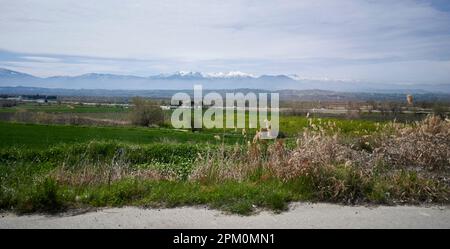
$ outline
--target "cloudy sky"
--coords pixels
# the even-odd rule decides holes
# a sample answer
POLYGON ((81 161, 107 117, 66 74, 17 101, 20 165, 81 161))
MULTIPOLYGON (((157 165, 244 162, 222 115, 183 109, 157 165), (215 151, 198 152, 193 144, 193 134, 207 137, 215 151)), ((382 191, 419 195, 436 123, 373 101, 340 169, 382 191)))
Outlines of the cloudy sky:
POLYGON ((116 0, 39 0, 0 0, 0 66, 40 76, 65 75, 74 75, 92 72, 140 75, 144 76, 181 70, 209 72, 232 71, 241 71, 254 74, 297 74, 305 78, 353 79, 373 82, 414 83, 450 83, 450 0, 286 0, 271 1, 261 0, 217 0, 168 0, 160 1, 130 0, 126 1, 116 0))

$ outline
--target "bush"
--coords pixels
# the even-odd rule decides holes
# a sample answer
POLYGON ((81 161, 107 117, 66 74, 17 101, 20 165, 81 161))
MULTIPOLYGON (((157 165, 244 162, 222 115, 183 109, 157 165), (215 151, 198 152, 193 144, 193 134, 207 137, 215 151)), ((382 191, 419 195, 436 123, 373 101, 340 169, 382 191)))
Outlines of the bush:
POLYGON ((34 187, 29 189, 23 193, 19 193, 19 201, 17 205, 17 210, 20 212, 34 212, 38 211, 49 212, 57 212, 62 210, 64 206, 63 202, 58 194, 59 190, 59 186, 55 180, 51 178, 47 177, 42 181, 37 182, 34 187))
POLYGON ((164 117, 164 113, 157 102, 152 101, 143 99, 144 98, 136 97, 132 99, 133 106, 130 115, 131 122, 136 125, 144 126, 157 125, 163 125, 165 120, 164 117))

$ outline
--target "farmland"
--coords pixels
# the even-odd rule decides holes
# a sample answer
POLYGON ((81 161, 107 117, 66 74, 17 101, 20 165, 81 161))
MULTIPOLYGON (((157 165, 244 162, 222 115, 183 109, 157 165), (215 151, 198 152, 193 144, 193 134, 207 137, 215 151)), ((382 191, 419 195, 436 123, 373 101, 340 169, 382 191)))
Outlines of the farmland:
POLYGON ((142 127, 130 123, 110 125, 88 124, 54 124, 54 116, 75 115, 116 119, 118 113, 121 119, 128 118, 130 110, 121 107, 76 105, 72 106, 51 104, 47 105, 27 104, 0 109, 4 113, 31 113, 30 123, 17 120, 6 120, 0 123, 0 208, 19 212, 56 212, 67 209, 76 208, 132 205, 148 207, 161 206, 205 205, 233 213, 250 214, 257 208, 266 208, 277 212, 285 210, 289 202, 305 200, 344 203, 369 203, 384 204, 433 202, 438 203, 449 203, 449 122, 432 116, 421 122, 397 122, 356 118, 292 115, 280 114, 280 130, 284 136, 274 141, 253 141, 254 129, 250 129, 244 134, 241 129, 181 130, 171 128, 167 122, 160 126, 142 127), (34 119, 36 113, 45 113, 41 119, 34 119))
MULTIPOLYGON (((202 134, 195 134, 187 132, 168 129, 154 129, 135 127, 98 127, 78 126, 56 125, 23 124, 19 123, 6 123, 4 122, 0 124, 0 134, 1 139, 0 144, 1 148, 15 147, 39 149, 43 149, 60 144, 80 143, 89 142, 94 140, 109 141, 119 141, 131 144, 168 143, 216 143, 219 142, 212 137, 215 135, 200 133, 202 134)), ((224 138, 229 144, 238 139, 237 136, 229 135, 224 138)))

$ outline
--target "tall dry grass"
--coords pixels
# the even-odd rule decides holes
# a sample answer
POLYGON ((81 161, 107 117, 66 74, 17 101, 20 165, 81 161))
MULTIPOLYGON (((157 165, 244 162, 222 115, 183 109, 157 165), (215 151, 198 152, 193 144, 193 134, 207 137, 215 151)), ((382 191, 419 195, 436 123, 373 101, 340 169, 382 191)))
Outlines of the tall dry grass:
POLYGON ((351 141, 337 130, 321 127, 313 126, 298 137, 295 148, 288 148, 281 139, 272 143, 262 142, 254 142, 242 147, 237 146, 231 150, 222 149, 208 154, 206 157, 199 157, 197 166, 190 178, 194 180, 244 180, 252 176, 257 171, 263 171, 267 175, 287 181, 301 176, 318 173, 325 169, 341 166, 350 167, 358 170, 365 174, 382 164, 395 170, 400 169, 422 171, 430 173, 438 171, 446 175, 450 175, 450 123, 435 116, 429 116, 424 120, 411 125, 403 125, 392 123, 380 128, 380 132, 371 137, 367 136, 356 138, 351 141), (362 142, 371 149, 366 149, 354 145, 362 142))
POLYGON ((261 144, 250 143, 244 147, 237 145, 230 150, 223 145, 218 150, 210 150, 204 155, 199 155, 196 161, 196 164, 192 173, 190 174, 189 179, 191 180, 203 182, 218 182, 231 180, 240 181, 246 178, 258 169, 261 165, 261 144))
POLYGON ((380 147, 376 149, 376 154, 383 158, 383 160, 393 166, 404 168, 405 167, 431 171, 436 170, 447 172, 450 170, 450 122, 444 120, 437 116, 429 116, 424 120, 416 123, 411 126, 401 127, 403 126, 397 126, 393 135, 384 139, 380 147))
POLYGON ((231 180, 259 182, 271 179, 280 180, 287 184, 300 181, 301 188, 308 190, 315 200, 351 203, 364 202, 397 203, 449 202, 450 196, 450 157, 449 122, 430 115, 424 121, 409 125, 403 125, 392 123, 380 128, 380 133, 371 137, 361 137, 350 140, 338 131, 332 132, 322 127, 312 127, 304 132, 297 140, 297 144, 292 148, 284 144, 283 140, 277 140, 272 143, 262 142, 250 143, 244 147, 237 147, 230 151, 223 148, 220 152, 212 153, 198 159, 198 165, 190 176, 190 181, 213 182, 218 183, 231 180), (363 141, 364 146, 356 146, 363 141))
POLYGON ((160 170, 160 169, 148 167, 142 168, 134 166, 124 160, 115 157, 109 162, 100 161, 84 160, 72 165, 64 163, 51 172, 50 176, 61 184, 73 186, 93 186, 105 184, 108 184, 125 179, 146 180, 175 180, 176 176, 173 172, 160 170))

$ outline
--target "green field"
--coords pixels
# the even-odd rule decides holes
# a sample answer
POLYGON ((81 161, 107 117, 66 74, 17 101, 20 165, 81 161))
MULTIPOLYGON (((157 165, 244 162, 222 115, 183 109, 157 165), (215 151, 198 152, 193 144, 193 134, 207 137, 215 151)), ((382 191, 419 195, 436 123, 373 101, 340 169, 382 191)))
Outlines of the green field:
MULTIPOLYGON (((80 140, 77 137, 79 132, 77 128, 72 129, 67 128, 54 128, 55 136, 50 135, 45 128, 34 128, 43 134, 43 141, 47 140, 51 143, 58 139, 69 142, 78 141, 85 141, 88 136, 99 140, 101 136, 108 140, 115 136, 120 140, 140 143, 145 142, 157 141, 165 136, 168 140, 187 141, 193 139, 193 141, 205 141, 209 138, 202 135, 203 133, 218 134, 224 133, 224 129, 205 129, 198 135, 199 139, 184 135, 172 134, 169 131, 159 134, 161 131, 150 130, 146 136, 139 135, 144 129, 141 130, 128 127, 128 130, 110 129, 112 130, 105 129, 99 130, 100 134, 96 134, 95 129, 83 129, 80 136, 80 140)), ((383 124, 388 121, 380 122, 359 119, 329 118, 317 118, 309 119, 304 116, 300 116, 286 115, 281 113, 279 118, 280 122, 280 133, 284 136, 291 137, 295 137, 306 129, 316 128, 321 127, 325 129, 334 129, 346 134, 359 136, 372 133, 378 131, 383 124)), ((129 119, 128 115, 130 111, 126 108, 117 106, 67 105, 26 103, 28 104, 21 104, 15 107, 7 107, 0 108, 0 112, 13 114, 23 112, 37 113, 42 112, 62 117, 69 117, 66 115, 74 115, 87 118, 125 121, 129 119)), ((249 129, 249 116, 252 114, 246 113, 245 116, 246 129, 249 134, 255 134, 255 129, 249 129)), ((241 134, 241 129, 225 129, 226 134, 241 134)), ((170 121, 171 111, 167 111, 166 115, 166 121, 164 127, 171 127, 170 121)), ((30 129, 23 129, 18 126, 19 134, 15 134, 20 136, 21 131, 33 133, 30 129)), ((257 121, 256 124, 252 123, 252 126, 260 126, 257 121)), ((34 144, 32 139, 26 142, 34 144)), ((235 122, 237 121, 236 112, 235 114, 235 122)), ((213 135, 208 137, 213 140, 213 135)), ((226 115, 224 121, 224 125, 226 122, 226 115)))
MULTIPOLYGON (((124 143, 139 144, 162 143, 221 143, 221 140, 214 139, 215 133, 193 133, 189 131, 183 131, 161 128, 116 127, 96 127, 53 125, 25 124, 0 122, 0 148, 6 148, 11 146, 28 148, 43 149, 55 145, 65 143, 75 143, 88 142, 93 140, 106 141, 119 141, 124 143)), ((234 143, 240 140, 241 136, 230 134, 225 134, 225 143, 234 143)), ((219 133, 216 135, 223 135, 219 133)))
MULTIPOLYGON (((205 129, 195 133, 185 130, 184 131, 167 128, 123 127, 74 126, 66 125, 52 125, 30 124, 0 122, 0 147, 17 146, 31 148, 44 148, 53 145, 63 143, 71 143, 88 142, 92 140, 115 141, 138 144, 144 144, 165 142, 172 143, 221 143, 223 138, 225 143, 230 144, 243 141, 241 130, 229 129, 205 129), (217 140, 216 135, 220 136, 222 140, 217 140)), ((375 122, 359 120, 347 120, 327 118, 323 119, 315 119, 310 121, 304 117, 294 116, 282 116, 280 119, 280 131, 288 137, 294 138, 306 128, 313 129, 319 129, 320 127, 326 130, 334 129, 350 136, 357 136, 373 133, 379 131, 381 125, 375 122)), ((253 129, 248 132, 250 137, 256 131, 253 129)))
MULTIPOLYGON (((130 125, 113 127, 57 125, 28 124, 0 122, 0 147, 16 146, 20 147, 42 149, 56 144, 88 142, 93 140, 110 141, 117 141, 135 144, 144 144, 165 142, 176 143, 220 143, 233 144, 237 142, 242 143, 244 139, 242 135, 242 129, 204 129, 195 133, 170 129, 170 124, 168 120, 165 128, 155 128, 135 127, 130 125), (222 138, 219 142, 214 136, 218 135, 222 138)), ((351 136, 358 136, 379 131, 380 126, 377 122, 361 120, 350 120, 334 118, 310 119, 300 116, 288 116, 281 114, 280 119, 280 135, 292 140, 306 129, 320 129, 318 128, 337 130, 351 136)), ((18 113, 24 110, 31 113, 43 112, 64 117, 68 115, 77 115, 82 117, 112 120, 127 120, 129 110, 122 107, 108 106, 40 104, 28 103, 8 108, 0 108, 0 112, 9 113, 18 113)), ((247 138, 251 139, 257 130, 248 128, 250 114, 246 113, 247 138)), ((166 119, 170 116, 170 112, 167 112, 166 119)))

